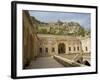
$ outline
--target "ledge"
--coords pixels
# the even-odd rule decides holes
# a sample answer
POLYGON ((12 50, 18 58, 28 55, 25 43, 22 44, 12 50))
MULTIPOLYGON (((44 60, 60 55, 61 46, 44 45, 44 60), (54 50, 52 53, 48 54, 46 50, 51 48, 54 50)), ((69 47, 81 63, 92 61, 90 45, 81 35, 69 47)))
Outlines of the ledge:
POLYGON ((53 58, 66 67, 78 67, 85 66, 85 65, 78 63, 72 60, 67 59, 57 55, 54 55, 53 58))

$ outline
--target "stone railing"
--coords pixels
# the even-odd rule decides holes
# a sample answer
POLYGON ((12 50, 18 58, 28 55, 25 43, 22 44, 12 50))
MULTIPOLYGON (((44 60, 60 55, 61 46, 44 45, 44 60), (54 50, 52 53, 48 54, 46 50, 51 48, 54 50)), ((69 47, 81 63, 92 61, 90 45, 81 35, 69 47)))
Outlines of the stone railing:
POLYGON ((85 65, 78 63, 72 60, 67 59, 57 55, 54 55, 53 58, 66 67, 76 67, 85 66, 85 65))

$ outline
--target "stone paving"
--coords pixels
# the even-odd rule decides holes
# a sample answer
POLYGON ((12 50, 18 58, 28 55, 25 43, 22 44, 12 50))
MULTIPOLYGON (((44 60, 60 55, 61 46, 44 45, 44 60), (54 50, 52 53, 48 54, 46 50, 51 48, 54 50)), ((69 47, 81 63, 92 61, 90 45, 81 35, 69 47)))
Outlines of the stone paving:
POLYGON ((28 68, 27 66, 27 69, 34 69, 39 68, 37 69, 42 68, 58 68, 65 67, 63 65, 59 63, 52 57, 41 57, 39 58, 38 58, 34 61, 31 62, 28 68))
MULTIPOLYGON (((60 68, 65 66, 63 65, 57 61, 51 56, 52 57, 40 57, 35 60, 31 61, 30 65, 26 68, 29 69, 36 69, 37 67, 37 69, 41 68, 39 69, 44 68, 60 68)), ((71 55, 73 54, 69 55, 65 54, 60 54, 62 55, 58 55, 60 56, 67 59, 72 60, 73 60, 73 57, 77 54, 71 55)), ((88 54, 84 54, 83 56, 84 60, 88 60, 90 64, 90 55, 88 54)))

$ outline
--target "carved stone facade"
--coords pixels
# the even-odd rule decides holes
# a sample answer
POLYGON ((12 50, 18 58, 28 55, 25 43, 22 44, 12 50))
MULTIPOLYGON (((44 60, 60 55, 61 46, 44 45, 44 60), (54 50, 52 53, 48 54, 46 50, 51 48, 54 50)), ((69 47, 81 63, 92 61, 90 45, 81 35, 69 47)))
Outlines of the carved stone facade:
POLYGON ((40 40, 39 52, 40 56, 46 56, 58 54, 65 54, 80 53, 90 53, 91 51, 90 50, 91 48, 90 45, 91 47, 90 42, 90 38, 87 39, 87 38, 83 40, 81 40, 75 37, 65 36, 51 35, 38 34, 38 36, 40 40))

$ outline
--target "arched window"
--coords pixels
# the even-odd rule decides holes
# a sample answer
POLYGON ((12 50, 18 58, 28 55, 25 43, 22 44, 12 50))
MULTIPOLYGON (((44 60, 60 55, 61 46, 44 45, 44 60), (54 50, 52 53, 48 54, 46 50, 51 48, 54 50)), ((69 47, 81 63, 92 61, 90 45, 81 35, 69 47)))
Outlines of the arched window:
POLYGON ((55 52, 55 48, 52 48, 52 52, 55 52))
POLYGON ((48 48, 45 48, 45 52, 49 53, 48 52, 48 48))
POLYGON ((79 51, 79 47, 77 47, 78 52, 79 51))
POLYGON ((73 46, 75 52, 76 49, 75 46, 74 48, 73 46))
POLYGON ((42 48, 39 48, 39 52, 42 53, 42 48))
POLYGON ((69 47, 69 51, 71 51, 71 47, 69 47))
POLYGON ((89 48, 85 47, 86 51, 88 51, 88 49, 89 48))

